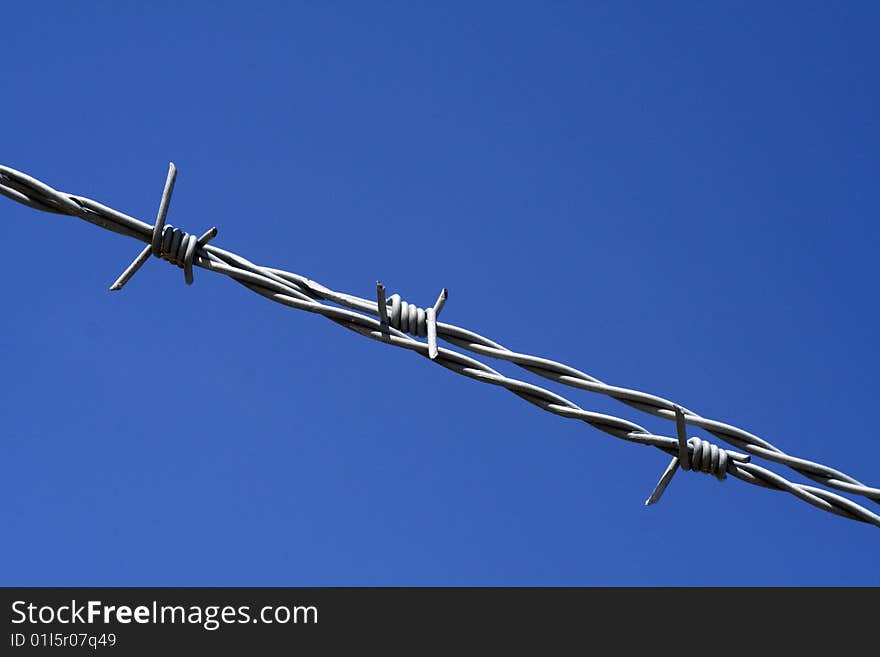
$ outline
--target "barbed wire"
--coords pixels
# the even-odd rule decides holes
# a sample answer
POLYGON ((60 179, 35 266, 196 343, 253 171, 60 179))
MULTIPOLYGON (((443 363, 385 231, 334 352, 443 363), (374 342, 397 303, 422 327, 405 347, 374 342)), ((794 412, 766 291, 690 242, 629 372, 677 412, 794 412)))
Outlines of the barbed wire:
POLYGON ((469 378, 504 388, 526 401, 558 416, 581 420, 607 434, 631 442, 653 446, 674 457, 646 504, 657 502, 677 469, 699 471, 724 479, 728 474, 748 483, 789 493, 823 511, 880 527, 880 516, 854 501, 824 488, 789 481, 775 472, 751 462, 751 454, 785 466, 825 486, 880 503, 880 488, 871 487, 832 467, 790 455, 763 439, 738 427, 705 417, 662 397, 633 389, 609 385, 579 370, 553 360, 513 351, 475 332, 436 320, 448 296, 444 288, 433 307, 421 308, 392 295, 389 307, 384 286, 377 281, 377 297, 373 300, 336 291, 300 275, 283 270, 257 265, 238 255, 208 243, 218 234, 213 227, 198 237, 165 223, 177 173, 175 165, 170 165, 155 224, 149 224, 90 199, 59 191, 20 171, 0 165, 0 194, 40 211, 78 217, 106 229, 148 244, 109 289, 120 290, 152 255, 183 268, 187 285, 193 283, 193 266, 223 274, 264 297, 284 305, 323 316, 356 333, 425 356, 437 364, 469 378), (640 411, 675 422, 676 437, 657 435, 626 419, 586 410, 548 389, 504 375, 479 360, 438 344, 439 339, 472 353, 512 363, 525 370, 556 383, 607 396, 640 411), (688 424, 702 429, 745 453, 730 450, 685 434, 688 424), (414 337, 427 337, 425 343, 414 337))

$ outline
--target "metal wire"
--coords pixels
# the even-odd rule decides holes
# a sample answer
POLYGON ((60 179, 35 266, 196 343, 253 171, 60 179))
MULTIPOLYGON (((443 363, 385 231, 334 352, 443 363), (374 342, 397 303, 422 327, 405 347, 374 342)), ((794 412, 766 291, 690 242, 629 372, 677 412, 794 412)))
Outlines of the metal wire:
POLYGON ((148 244, 110 288, 118 291, 153 254, 183 268, 187 284, 191 283, 193 265, 225 275, 266 298, 291 307, 322 315, 361 335, 422 354, 441 366, 470 378, 507 389, 528 402, 556 415, 581 420, 605 433, 627 441, 653 446, 675 457, 648 502, 656 502, 679 466, 724 478, 727 474, 752 484, 789 493, 823 511, 880 527, 880 516, 852 500, 824 488, 792 482, 774 472, 751 462, 751 454, 782 465, 824 486, 880 503, 880 488, 871 487, 832 467, 790 455, 763 439, 738 427, 705 417, 661 397, 632 389, 610 385, 574 368, 549 359, 516 352, 474 332, 436 319, 447 297, 445 288, 432 308, 422 309, 392 295, 389 309, 381 282, 377 286, 377 301, 338 292, 295 273, 254 264, 243 257, 207 243, 218 234, 214 227, 198 238, 164 223, 176 179, 176 168, 171 164, 154 226, 84 197, 60 192, 42 182, 10 167, 0 166, 0 194, 37 210, 77 217, 117 233, 143 241, 148 244), (656 435, 629 420, 586 410, 546 388, 505 376, 477 359, 436 343, 438 338, 472 353, 510 362, 543 378, 575 388, 604 395, 640 411, 677 422, 677 437, 656 435), (694 437, 687 441, 684 431, 686 424, 700 428, 746 453, 723 449, 694 437), (412 338, 428 336, 428 343, 412 338))

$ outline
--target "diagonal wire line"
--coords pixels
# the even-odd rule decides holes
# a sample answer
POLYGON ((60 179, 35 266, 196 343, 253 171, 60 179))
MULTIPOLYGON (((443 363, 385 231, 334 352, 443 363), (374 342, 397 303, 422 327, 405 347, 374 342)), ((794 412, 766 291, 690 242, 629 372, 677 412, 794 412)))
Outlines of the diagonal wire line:
MULTIPOLYGON (((472 352, 510 362, 544 378, 576 388, 604 395, 624 403, 638 410, 666 419, 673 420, 675 403, 662 397, 636 390, 607 384, 585 373, 556 361, 510 350, 483 336, 455 325, 438 322, 437 334, 448 342, 472 352)), ((880 502, 880 488, 870 487, 843 472, 819 463, 790 455, 763 439, 735 426, 703 417, 685 408, 685 422, 704 429, 732 445, 747 452, 787 466, 805 476, 825 485, 880 502)), ((309 290, 319 298, 325 298, 345 306, 377 315, 376 303, 359 297, 337 293, 303 277, 276 269, 270 271, 309 290)))
POLYGON ((731 425, 709 419, 656 395, 606 384, 590 375, 556 361, 513 351, 467 329, 435 320, 446 297, 445 289, 432 310, 419 309, 393 296, 390 317, 381 283, 379 301, 337 292, 303 276, 278 269, 260 266, 232 252, 206 243, 217 234, 214 228, 198 238, 164 223, 177 170, 172 163, 155 226, 146 223, 87 198, 58 191, 40 181, 10 167, 0 166, 0 194, 40 211, 79 217, 102 228, 146 242, 147 246, 111 289, 120 289, 152 253, 185 269, 187 283, 192 283, 192 265, 226 275, 260 295, 287 306, 325 316, 349 330, 390 345, 411 350, 463 376, 506 389, 530 403, 559 416, 581 420, 607 434, 627 441, 654 446, 670 455, 693 460, 693 469, 722 476, 729 474, 748 483, 791 494, 821 510, 880 527, 880 516, 853 501, 823 488, 792 482, 772 471, 750 462, 750 453, 784 465, 821 484, 880 502, 880 489, 870 487, 836 469, 787 454, 764 439, 731 425), (638 410, 669 420, 676 420, 677 408, 684 423, 701 428, 748 454, 724 450, 724 471, 719 472, 718 448, 705 443, 705 456, 700 469, 700 441, 685 443, 680 429, 678 438, 657 435, 628 420, 583 409, 570 400, 539 386, 506 376, 473 357, 436 344, 437 338, 473 353, 510 362, 534 374, 568 386, 608 396, 638 410), (407 333, 428 336, 428 344, 416 339, 407 333))

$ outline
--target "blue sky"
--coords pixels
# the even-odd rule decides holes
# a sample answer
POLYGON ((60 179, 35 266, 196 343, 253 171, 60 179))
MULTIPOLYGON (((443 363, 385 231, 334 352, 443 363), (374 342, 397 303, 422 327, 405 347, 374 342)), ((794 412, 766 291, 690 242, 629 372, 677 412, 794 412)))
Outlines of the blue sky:
MULTIPOLYGON (((451 291, 442 317, 514 348, 569 363, 610 383, 647 390, 752 431, 794 454, 836 466, 872 485, 880 484, 880 449, 872 419, 878 393, 877 310, 878 26, 875 3, 253 3, 111 3, 14 3, 3 10, 2 163, 152 223, 170 159, 181 169, 168 221, 196 233, 218 225, 216 244, 263 264, 292 270, 343 291, 371 297, 377 277, 407 300, 429 306, 444 285, 451 291)), ((118 294, 106 290, 142 245, 68 217, 49 215, 0 199, 2 337, 0 398, 4 472, 0 480, 0 585, 879 585, 877 529, 822 513, 788 495, 690 473, 678 474, 659 505, 641 506, 669 459, 654 449, 621 442, 584 424, 542 413, 506 391, 459 377, 411 353, 366 340, 315 316, 270 303, 221 276, 199 269, 190 288, 179 270, 154 259, 118 294)), ((589 410, 615 413, 670 436, 670 425, 596 395, 548 384, 589 410)), ((535 379, 501 363, 504 372, 535 379)))

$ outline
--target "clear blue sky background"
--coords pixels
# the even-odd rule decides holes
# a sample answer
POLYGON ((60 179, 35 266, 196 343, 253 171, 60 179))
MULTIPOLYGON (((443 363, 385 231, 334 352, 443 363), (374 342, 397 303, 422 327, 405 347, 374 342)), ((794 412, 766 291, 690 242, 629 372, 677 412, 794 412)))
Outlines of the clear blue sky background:
MULTIPOLYGON (((219 244, 262 264, 287 268, 344 291, 371 297, 377 277, 409 300, 430 305, 443 285, 451 290, 444 317, 518 349, 561 360, 612 383, 648 390, 757 433, 793 453, 841 468, 873 485, 880 483, 880 446, 874 423, 878 393, 877 306, 880 14, 875 3, 210 3, 104 3, 12 3, 2 9, 2 163, 153 222, 169 159, 181 169, 168 221, 196 233, 217 224, 219 244)), ((0 301, 2 312, 0 583, 23 585, 525 585, 880 584, 879 530, 823 513, 786 494, 682 472, 657 507, 641 506, 669 459, 654 449, 620 442, 584 424, 546 414, 502 390, 456 376, 418 356, 358 337, 321 318, 270 303, 225 278, 199 269, 190 288, 178 269, 153 259, 120 294, 106 289, 142 245, 68 217, 49 216, 0 198, 0 301)), ((670 435, 670 425, 595 395, 548 384, 590 410, 610 411, 670 435)))

